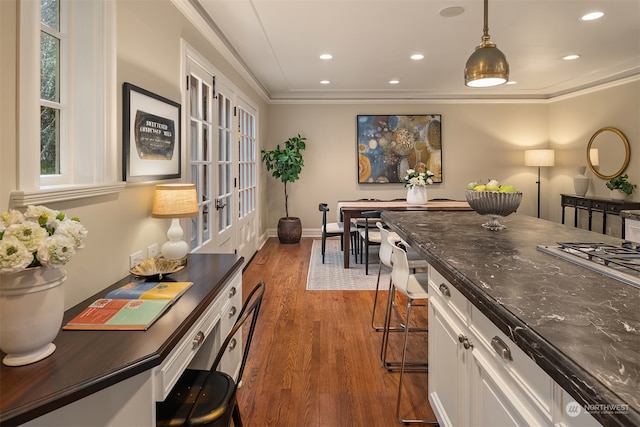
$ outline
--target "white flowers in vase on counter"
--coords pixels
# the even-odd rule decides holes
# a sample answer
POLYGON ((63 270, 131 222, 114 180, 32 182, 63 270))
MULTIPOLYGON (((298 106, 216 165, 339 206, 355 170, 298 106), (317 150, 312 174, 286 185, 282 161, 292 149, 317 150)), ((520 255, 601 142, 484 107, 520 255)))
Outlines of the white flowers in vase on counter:
POLYGON ((52 267, 59 267, 70 261, 76 250, 84 247, 84 240, 88 232, 80 222, 78 218, 68 218, 64 213, 41 206, 29 206, 24 214, 17 210, 10 210, 0 215, 0 272, 11 272, 39 266, 52 267))
POLYGON ((406 188, 411 188, 415 186, 422 187, 433 184, 432 178, 434 175, 431 171, 427 170, 423 172, 418 172, 413 169, 408 169, 405 176, 402 179, 403 184, 404 182, 406 188))

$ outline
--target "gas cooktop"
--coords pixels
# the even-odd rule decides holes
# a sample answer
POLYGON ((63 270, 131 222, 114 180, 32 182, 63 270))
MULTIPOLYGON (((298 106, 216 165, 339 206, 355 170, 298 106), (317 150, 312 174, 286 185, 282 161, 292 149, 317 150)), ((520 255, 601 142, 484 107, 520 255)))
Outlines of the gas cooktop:
POLYGON ((603 274, 640 288, 640 244, 636 244, 626 241, 620 246, 611 245, 611 244, 587 242, 558 242, 556 246, 537 245, 537 249, 541 251, 558 257, 596 271, 603 274))

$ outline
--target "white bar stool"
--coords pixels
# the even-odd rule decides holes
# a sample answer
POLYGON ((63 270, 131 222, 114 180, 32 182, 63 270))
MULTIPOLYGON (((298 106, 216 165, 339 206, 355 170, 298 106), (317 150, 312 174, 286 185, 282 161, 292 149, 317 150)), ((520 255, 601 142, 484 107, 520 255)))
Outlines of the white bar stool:
MULTIPOLYGON (((381 222, 376 222, 376 225, 379 230, 381 238, 381 245, 379 249, 379 265, 372 312, 371 323, 372 328, 376 331, 382 331, 385 326, 376 325, 374 320, 377 308, 377 304, 380 287, 381 274, 383 266, 392 269, 392 254, 394 245, 402 240, 398 234, 385 228, 381 222)), ((415 273, 415 269, 424 269, 428 268, 428 262, 418 253, 408 248, 407 251, 407 257, 409 269, 415 273)), ((392 277, 389 278, 388 290, 391 290, 392 277)), ((404 330, 403 326, 399 328, 391 328, 391 330, 404 330)), ((392 301, 394 310, 397 313, 395 302, 392 301)))
POLYGON ((414 301, 428 299, 428 273, 411 274, 406 252, 388 239, 392 246, 393 251, 392 262, 392 285, 389 295, 385 317, 385 323, 383 333, 383 358, 385 367, 390 370, 392 366, 398 363, 397 361, 392 362, 386 361, 392 304, 395 298, 395 291, 399 292, 407 298, 406 314, 402 355, 400 362, 400 375, 396 408, 396 415, 401 422, 406 423, 438 424, 436 419, 405 419, 400 416, 400 407, 405 374, 407 370, 414 372, 428 372, 428 363, 424 361, 406 361, 409 332, 428 331, 428 328, 410 328, 410 320, 412 308, 416 306, 427 306, 423 303, 418 303, 414 301))

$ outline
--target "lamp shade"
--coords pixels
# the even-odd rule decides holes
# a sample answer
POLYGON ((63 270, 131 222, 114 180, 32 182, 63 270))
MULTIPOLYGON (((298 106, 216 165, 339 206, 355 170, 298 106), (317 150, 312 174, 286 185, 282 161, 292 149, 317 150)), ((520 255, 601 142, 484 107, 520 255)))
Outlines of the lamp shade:
POLYGON ((153 202, 152 213, 152 217, 157 218, 183 218, 196 216, 198 213, 197 196, 195 184, 161 184, 156 186, 153 202))
POLYGON ((495 86, 506 83, 509 77, 509 65, 504 54, 494 44, 489 41, 483 41, 476 49, 466 62, 464 74, 465 80, 465 85, 471 87, 488 87, 495 86))
POLYGON ((596 149, 592 148, 589 151, 589 156, 592 166, 599 166, 599 149, 595 148, 596 149))
POLYGON ((488 87, 500 85, 506 83, 509 78, 509 65, 505 56, 490 39, 488 31, 488 0, 484 0, 484 20, 483 35, 480 43, 467 61, 465 66, 464 73, 465 85, 469 87, 488 87))
POLYGON ((540 149, 536 150, 525 150, 525 166, 547 167, 554 166, 555 156, 555 151, 551 149, 540 149))

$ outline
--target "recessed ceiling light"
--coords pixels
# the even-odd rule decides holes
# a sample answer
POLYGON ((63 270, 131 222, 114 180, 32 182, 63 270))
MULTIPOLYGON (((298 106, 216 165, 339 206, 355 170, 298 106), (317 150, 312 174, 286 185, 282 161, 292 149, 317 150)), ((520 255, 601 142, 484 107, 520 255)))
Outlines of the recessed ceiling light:
POLYGON ((413 60, 420 60, 424 59, 424 55, 420 54, 414 54, 409 57, 413 60))
POLYGON ((513 85, 517 84, 517 81, 516 81, 511 80, 505 83, 508 85, 513 85))
POLYGON ((330 83, 330 81, 328 80, 324 80, 320 81, 320 84, 325 85, 331 84, 330 83))
POLYGON ((393 79, 389 81, 389 84, 399 84, 399 80, 395 79, 393 79))
POLYGON ((331 59, 334 57, 330 54, 326 53, 320 55, 320 59, 326 60, 331 59))
POLYGON ((572 61, 570 60, 575 60, 581 57, 579 56, 581 55, 573 54, 569 54, 571 55, 567 55, 562 58, 563 60, 572 61))
POLYGON ((458 6, 452 6, 450 7, 446 7, 440 10, 439 12, 440 16, 447 18, 458 16, 464 13, 465 11, 464 7, 458 6))
POLYGON ((597 11, 595 12, 593 12, 583 15, 580 20, 587 21, 593 20, 601 18, 604 14, 603 12, 597 11))

